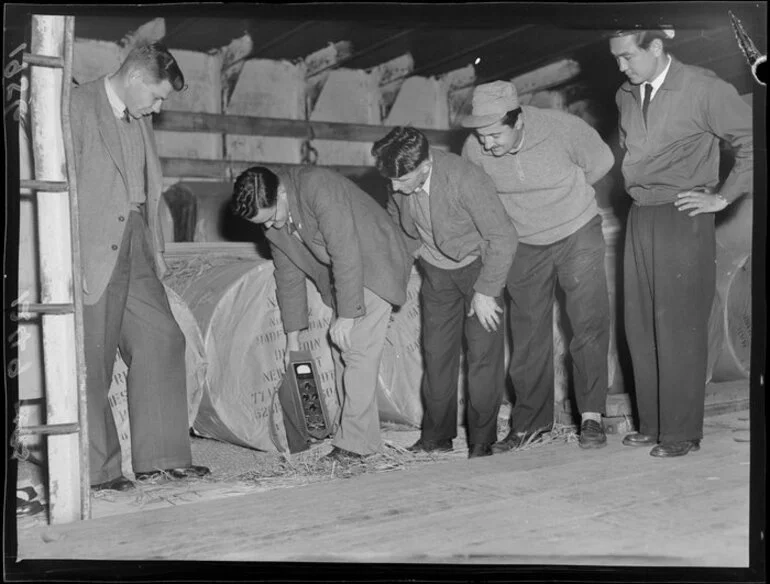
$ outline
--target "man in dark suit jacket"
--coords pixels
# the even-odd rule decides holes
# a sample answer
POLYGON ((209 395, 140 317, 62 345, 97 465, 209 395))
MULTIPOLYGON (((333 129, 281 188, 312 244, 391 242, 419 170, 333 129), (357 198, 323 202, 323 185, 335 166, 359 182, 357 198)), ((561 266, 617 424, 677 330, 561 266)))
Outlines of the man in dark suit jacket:
POLYGON ((184 88, 184 78, 172 55, 159 42, 134 48, 115 74, 72 88, 71 113, 79 207, 78 212, 83 269, 85 353, 87 372, 88 426, 90 445, 90 477, 92 488, 120 490, 132 489, 134 483, 122 476, 119 440, 108 399, 113 366, 118 346, 128 368, 127 391, 134 475, 139 479, 153 478, 163 471, 173 477, 202 476, 210 472, 205 467, 191 466, 184 351, 185 339, 172 314, 160 279, 165 269, 157 209, 161 192, 161 172, 150 115, 159 111, 163 101, 172 91, 184 88))
POLYGON ((372 151, 381 174, 390 180, 393 192, 388 208, 400 221, 403 230, 414 242, 423 276, 421 291, 422 329, 425 374, 422 385, 424 411, 420 439, 409 449, 413 451, 449 451, 457 434, 457 390, 463 330, 467 341, 468 385, 467 428, 470 458, 490 455, 497 436, 497 417, 504 387, 504 330, 501 324, 502 290, 518 244, 518 236, 497 194, 493 182, 479 167, 453 154, 429 147, 428 140, 420 131, 410 127, 398 127, 374 144, 372 151))
POLYGON ((346 178, 331 170, 308 166, 274 172, 266 167, 252 167, 240 175, 235 183, 231 208, 235 214, 263 227, 273 255, 278 302, 287 336, 286 359, 290 352, 299 350, 298 332, 308 326, 306 278, 315 282, 324 302, 336 313, 330 328, 330 339, 340 350, 345 372, 337 381, 342 400, 340 425, 333 438, 331 459, 346 460, 374 454, 381 449, 378 408, 375 394, 378 373, 392 306, 404 304, 411 263, 405 241, 385 210, 370 196, 346 178))

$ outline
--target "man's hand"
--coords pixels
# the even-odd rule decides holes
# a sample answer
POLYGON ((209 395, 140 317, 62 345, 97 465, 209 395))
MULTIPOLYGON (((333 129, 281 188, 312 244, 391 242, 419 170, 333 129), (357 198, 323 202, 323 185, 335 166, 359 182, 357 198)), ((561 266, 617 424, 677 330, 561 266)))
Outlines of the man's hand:
POLYGON ((691 210, 689 217, 704 213, 714 213, 723 210, 728 204, 726 200, 706 189, 698 190, 697 189, 679 193, 674 204, 681 211, 691 210))
POLYGON ((497 313, 503 313, 503 308, 498 305, 494 297, 481 294, 476 292, 472 300, 468 317, 472 317, 475 314, 483 328, 488 332, 492 332, 496 330, 500 322, 500 318, 497 313))
POLYGON ((338 317, 332 324, 330 328, 330 336, 333 343, 338 346, 342 352, 347 351, 351 348, 350 333, 355 322, 355 319, 351 318, 338 317))
POLYGON ((290 360, 290 353, 293 351, 299 351, 299 331, 293 331, 286 334, 286 346, 284 356, 284 370, 288 369, 289 364, 290 360))

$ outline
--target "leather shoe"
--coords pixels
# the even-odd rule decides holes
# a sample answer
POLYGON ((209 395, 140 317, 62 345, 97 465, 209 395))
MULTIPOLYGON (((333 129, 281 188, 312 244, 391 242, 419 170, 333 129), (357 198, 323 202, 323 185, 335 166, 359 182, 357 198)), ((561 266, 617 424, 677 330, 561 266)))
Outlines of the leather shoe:
POLYGON ((437 440, 437 441, 420 438, 415 444, 407 448, 407 450, 414 453, 421 452, 449 452, 453 450, 452 439, 437 440))
POLYGON ((195 477, 202 477, 210 474, 210 468, 203 466, 191 465, 187 467, 172 468, 168 469, 142 472, 136 472, 135 475, 137 480, 142 480, 142 481, 155 479, 167 475, 171 478, 176 479, 181 479, 195 477))
POLYGON ((355 460, 359 460, 365 458, 365 455, 360 454, 333 446, 332 450, 328 454, 324 456, 324 459, 337 461, 338 462, 349 462, 355 460))
POLYGON ((698 451, 700 448, 700 440, 683 440, 685 441, 669 442, 663 442, 654 447, 650 452, 650 456, 661 457, 674 457, 686 455, 691 451, 698 451))
POLYGON ((528 442, 534 441, 540 436, 548 431, 547 427, 532 431, 520 433, 511 430, 506 437, 499 441, 494 443, 491 447, 494 454, 498 454, 519 448, 528 442))
POLYGON ((600 448, 605 446, 607 442, 606 434, 602 423, 591 419, 587 419, 582 423, 578 442, 580 447, 584 449, 593 448, 600 448))
POLYGON ((478 444, 473 444, 469 445, 468 459, 478 457, 489 456, 493 455, 492 444, 488 443, 482 443, 478 444))
POLYGON ((625 436, 622 441, 622 444, 626 446, 632 446, 636 447, 647 446, 657 444, 657 437, 640 433, 633 433, 625 436))
POLYGON ((134 483, 130 480, 123 476, 120 476, 115 479, 90 486, 93 491, 113 490, 116 491, 126 491, 134 488, 134 483))

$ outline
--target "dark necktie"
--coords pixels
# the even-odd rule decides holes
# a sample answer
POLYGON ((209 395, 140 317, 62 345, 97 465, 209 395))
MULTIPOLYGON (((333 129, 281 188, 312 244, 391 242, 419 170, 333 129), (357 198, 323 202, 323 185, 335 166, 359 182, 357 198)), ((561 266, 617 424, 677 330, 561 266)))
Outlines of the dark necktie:
POLYGON ((130 116, 127 108, 125 108, 122 115, 122 118, 124 122, 130 122, 130 116))
POLYGON ((648 109, 650 104, 652 91, 653 89, 651 84, 647 83, 644 86, 645 94, 642 107, 643 117, 646 125, 647 123, 647 117, 648 109))

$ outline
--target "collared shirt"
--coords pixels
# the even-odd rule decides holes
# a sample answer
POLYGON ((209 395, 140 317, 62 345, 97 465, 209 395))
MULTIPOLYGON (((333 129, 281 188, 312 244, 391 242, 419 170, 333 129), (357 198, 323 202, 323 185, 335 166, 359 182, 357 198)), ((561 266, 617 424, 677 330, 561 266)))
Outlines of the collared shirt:
MULTIPOLYGON (((128 190, 129 200, 133 208, 138 209, 140 205, 146 203, 145 147, 140 125, 136 123, 129 124, 123 123, 117 123, 125 167, 128 190)), ((125 103, 119 97, 112 87, 109 81, 109 77, 105 76, 104 81, 107 97, 113 112, 118 121, 122 122, 126 109, 125 103)))
POLYGON ((740 97, 736 89, 709 70, 684 64, 672 57, 670 68, 655 100, 655 111, 646 126, 640 111, 635 86, 626 81, 615 94, 619 115, 620 144, 624 151, 622 167, 626 191, 638 205, 673 204, 678 193, 699 188, 718 188, 725 199, 730 202, 753 189, 753 123, 751 106, 740 97), (721 185, 719 175, 720 139, 724 139, 733 147, 735 160, 732 169, 721 185))
POLYGON ((114 114, 118 119, 122 119, 126 110, 126 106, 113 89, 109 81, 109 77, 105 76, 104 81, 106 91, 108 99, 114 114))
MULTIPOLYGON (((651 101, 655 96, 665 80, 671 64, 671 56, 669 55, 667 64, 663 71, 653 80, 648 83, 652 86, 652 91, 650 99, 651 101)), ((640 102, 642 108, 646 92, 646 83, 641 85, 640 94, 641 99, 640 102)))
POLYGON ((424 185, 408 196, 410 210, 422 243, 417 255, 433 266, 444 269, 456 269, 470 264, 479 256, 474 252, 459 261, 450 258, 439 250, 435 241, 430 213, 430 185, 432 174, 432 166, 424 185))

